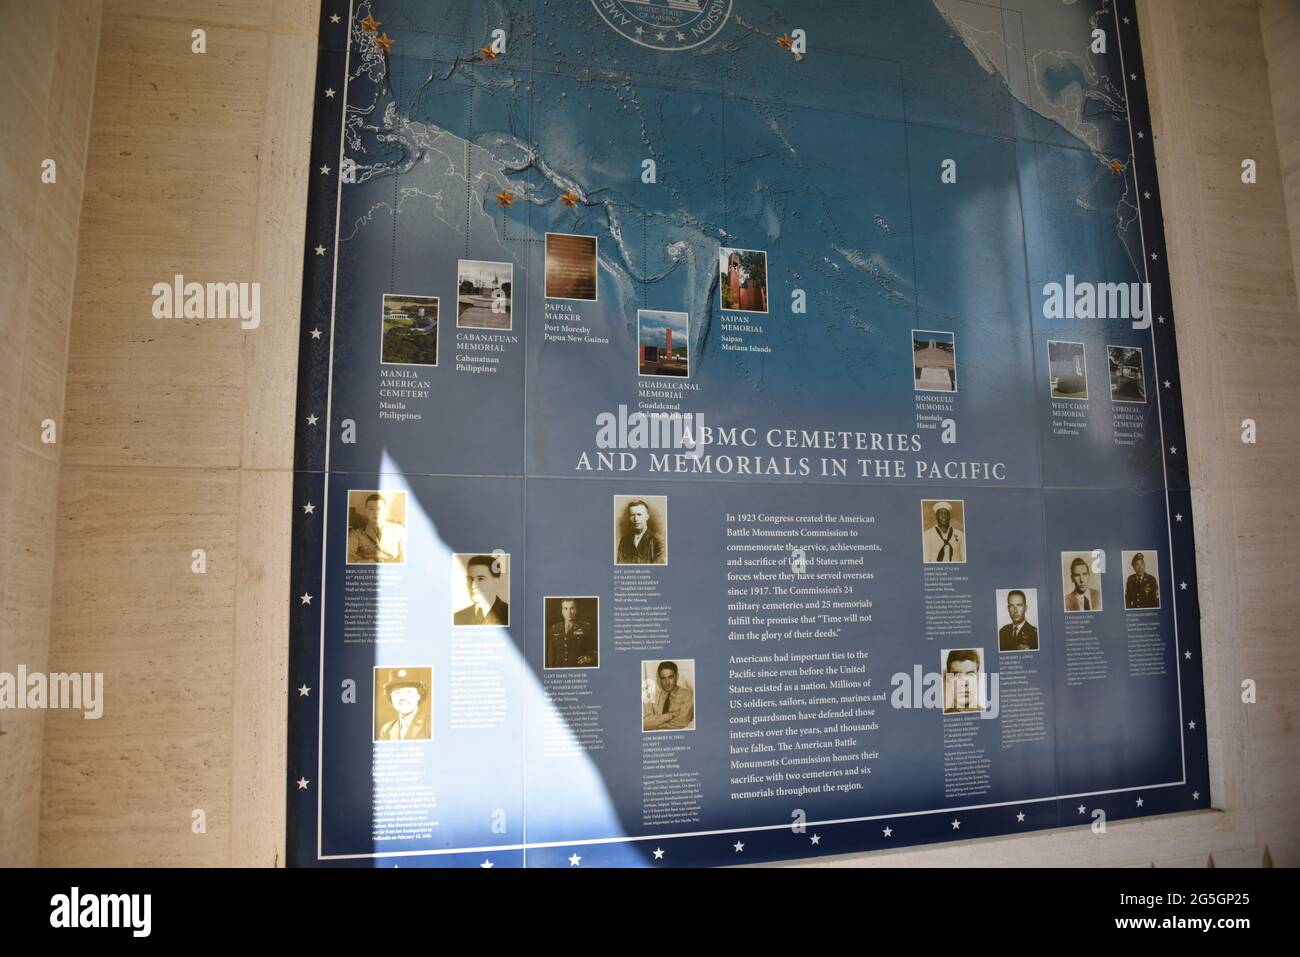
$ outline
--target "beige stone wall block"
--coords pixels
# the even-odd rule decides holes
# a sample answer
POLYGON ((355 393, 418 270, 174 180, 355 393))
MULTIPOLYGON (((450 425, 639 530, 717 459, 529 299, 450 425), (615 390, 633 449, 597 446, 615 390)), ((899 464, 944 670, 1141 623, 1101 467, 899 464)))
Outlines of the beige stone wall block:
POLYGON ((86 743, 128 739, 146 740, 159 731, 181 736, 222 733, 230 727, 234 680, 231 666, 233 651, 229 625, 195 632, 154 622, 148 642, 132 643, 123 628, 105 627, 94 646, 71 648, 59 643, 49 661, 49 672, 103 675, 102 717, 88 721, 77 714, 73 723, 50 728, 50 735, 71 734, 86 743))
POLYGON ((4 734, 0 739, 0 789, 0 867, 34 867, 38 862, 39 836, 37 826, 40 802, 42 759, 42 717, 31 713, 6 713, 0 727, 4 734))
MULTIPOLYGON (((6 135, 0 139, 0 181, 6 185, 0 192, 0 226, 25 252, 30 252, 35 229, 38 191, 41 187, 41 160, 46 157, 44 136, 6 135)), ((17 128, 22 121, 15 118, 8 129, 17 128)))
POLYGON ((236 27, 252 32, 264 33, 271 28, 273 21, 273 10, 276 5, 272 0, 171 0, 162 8, 150 0, 105 0, 105 16, 126 19, 151 18, 167 22, 198 27, 236 27))
POLYGON ((0 455, 4 446, 17 444, 18 422, 24 351, 16 347, 25 337, 27 321, 27 305, 30 295, 31 255, 8 230, 0 229, 0 275, 4 276, 4 282, 0 282, 0 341, 15 344, 15 348, 0 348, 0 455))
POLYGON ((162 725, 146 736, 84 737, 81 726, 92 723, 66 714, 52 713, 49 717, 42 774, 44 779, 40 825, 40 865, 90 867, 223 866, 229 863, 230 816, 229 728, 204 734, 174 733, 162 725), (206 812, 206 834, 191 833, 193 809, 206 812))
POLYGON ((69 461, 82 465, 239 466, 242 447, 244 336, 237 319, 155 319, 153 286, 182 275, 187 282, 259 282, 249 236, 255 232, 258 214, 259 148, 271 40, 256 31, 217 26, 221 18, 210 19, 208 54, 192 54, 187 23, 124 16, 120 6, 106 16, 91 143, 76 300, 77 331, 71 351, 68 399, 69 461))
POLYGON ((62 369, 50 367, 29 354, 24 363, 22 387, 23 396, 17 433, 18 447, 57 463, 60 455, 58 441, 46 443, 43 438, 50 423, 54 425, 54 438, 59 441, 62 416, 64 378, 62 369))
POLYGON ((72 289, 76 268, 80 179, 70 182, 43 187, 40 205, 43 227, 34 238, 27 304, 21 315, 25 325, 14 342, 20 342, 27 356, 58 370, 61 384, 65 373, 72 303, 72 289))
POLYGON ((271 29, 310 38, 314 46, 316 41, 320 15, 320 0, 273 0, 271 22, 271 29))
POLYGON ((104 673, 104 715, 95 722, 65 713, 51 713, 48 719, 42 825, 42 864, 226 864, 229 851, 230 745, 236 540, 239 493, 237 473, 138 469, 94 470, 64 465, 60 493, 60 546, 56 551, 56 612, 52 629, 50 670, 104 673), (191 835, 189 814, 197 806, 209 812, 207 835, 191 835), (207 573, 192 572, 194 547, 207 551, 207 573))
POLYGON ((1281 186, 1286 199, 1287 214, 1290 225, 1292 264, 1297 284, 1300 284, 1300 96, 1295 95, 1300 88, 1300 4, 1292 0, 1260 0, 1260 18, 1272 94, 1271 101, 1280 156, 1281 186))
MULTIPOLYGON (((0 505, 0 517, 7 534, 0 552, 0 670, 45 669, 47 660, 60 446, 41 443, 41 419, 61 419, 68 325, 85 145, 84 121, 79 134, 69 126, 71 117, 88 115, 99 7, 97 0, 21 4, 5 0, 0 7, 0 81, 7 91, 0 108, 5 135, 0 137, 0 351, 0 505), (42 159, 57 160, 57 182, 42 184, 42 159), (78 50, 91 53, 75 66, 68 58, 78 50)), ((0 866, 31 866, 37 862, 44 711, 5 711, 0 720, 0 866)))
POLYGON ((1239 554, 1248 557, 1239 570, 1238 584, 1241 620, 1236 624, 1234 637, 1240 644, 1243 668, 1249 665, 1251 656, 1258 647, 1273 647, 1282 657, 1273 664, 1295 660, 1296 621, 1300 621, 1300 596, 1294 585, 1300 578, 1300 555, 1294 547, 1292 530, 1300 519, 1300 504, 1295 500, 1293 486, 1282 480, 1271 487, 1243 488, 1232 493, 1231 507, 1237 534, 1236 547, 1239 554))
MULTIPOLYGON (((90 355, 74 348, 66 394, 65 462, 88 467, 127 465, 232 468, 239 464, 243 410, 241 333, 235 328, 149 319, 155 326, 138 328, 136 347, 129 340, 90 355)), ((74 337, 83 313, 78 306, 74 337)))
POLYGON ((35 215, 35 188, 38 183, 50 91, 51 61, 55 43, 58 5, 53 3, 19 5, 10 0, 5 5, 3 23, 12 24, 0 32, 0 80, 6 92, 0 112, 6 134, 0 138, 0 215, 0 224, 25 250, 29 250, 35 215))
POLYGON ((102 10, 100 3, 83 0, 65 0, 58 4, 57 42, 54 54, 50 96, 50 128, 59 139, 75 145, 77 152, 84 154, 91 114, 102 10))
POLYGON ((268 49, 267 116, 275 119, 263 123, 254 262, 255 275, 261 283, 262 327, 245 335, 244 348, 246 406, 242 462, 249 468, 293 468, 293 444, 285 426, 295 418, 296 380, 307 191, 312 172, 310 148, 316 54, 314 37, 272 36, 268 49))
POLYGON ((29 669, 43 670, 46 666, 50 617, 51 581, 55 552, 55 531, 59 468, 57 462, 25 450, 15 449, 11 458, 11 470, 5 496, 6 528, 13 544, 5 550, 6 561, 0 587, 3 603, 4 637, 0 639, 0 671, 12 672, 18 664, 26 664, 29 669))
POLYGON ((233 796, 234 834, 231 863, 237 866, 276 866, 284 863, 285 822, 284 787, 287 746, 287 708, 297 706, 315 707, 322 689, 312 688, 307 697, 291 696, 287 686, 289 609, 284 597, 292 537, 293 475, 289 471, 243 471, 240 494, 240 557, 237 575, 233 713, 233 796))
MULTIPOLYGON (((1239 380, 1243 385, 1225 390, 1225 415, 1224 422, 1225 446, 1232 450, 1225 453, 1232 484, 1245 488, 1280 488, 1290 484, 1286 476, 1300 458, 1300 432, 1294 421, 1298 399, 1291 390, 1276 388, 1249 388, 1250 376, 1239 380), (1253 445, 1240 442, 1243 431, 1242 422, 1247 418, 1255 420, 1257 442, 1253 445)), ((1260 374, 1260 386, 1265 387, 1270 383, 1260 374)))
POLYGON ((95 470, 64 464, 60 486, 52 661, 80 670, 79 655, 147 650, 182 668, 193 667, 203 647, 216 644, 213 654, 229 663, 233 624, 233 595, 240 480, 235 472, 125 469, 95 470), (207 550, 207 574, 191 573, 192 549, 207 550))
POLYGON ((247 273, 250 264, 248 236, 253 226, 267 38, 249 30, 210 29, 208 55, 191 54, 189 31, 184 25, 154 19, 105 17, 89 160, 92 173, 87 185, 83 261, 100 262, 107 278, 119 274, 118 265, 135 265, 167 276, 186 267, 218 273, 247 273))
POLYGON ((23 115, 22 110, 27 107, 35 107, 43 123, 49 93, 50 55, 54 49, 59 10, 59 3, 30 4, 21 0, 1 0, 0 17, 11 27, 0 33, 0 77, 7 84, 3 107, 6 119, 23 115))

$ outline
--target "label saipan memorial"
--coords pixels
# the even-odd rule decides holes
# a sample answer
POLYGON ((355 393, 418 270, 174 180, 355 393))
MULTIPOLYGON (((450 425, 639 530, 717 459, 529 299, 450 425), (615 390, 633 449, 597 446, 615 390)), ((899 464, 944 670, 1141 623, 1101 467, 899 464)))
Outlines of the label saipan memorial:
POLYGON ((323 1, 311 163, 298 401, 287 777, 289 863, 354 866, 666 866, 779 860, 1066 827, 1210 807, 1196 577, 1174 324, 1134 4, 1027 4, 1019 11, 955 0, 775 5, 743 0, 323 1))

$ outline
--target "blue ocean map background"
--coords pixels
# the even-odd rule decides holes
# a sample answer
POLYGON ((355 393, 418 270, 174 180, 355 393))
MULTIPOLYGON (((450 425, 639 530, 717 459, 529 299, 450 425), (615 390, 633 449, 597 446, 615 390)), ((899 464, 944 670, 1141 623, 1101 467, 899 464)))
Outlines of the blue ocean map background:
MULTIPOLYGON (((305 866, 684 866, 791 859, 1061 827, 1210 807, 1194 552, 1173 316, 1136 14, 1130 0, 763 2, 752 0, 323 0, 308 206, 298 399, 287 782, 289 864, 305 866), (1000 686, 1000 714, 950 714, 895 693, 903 677, 940 671, 946 650, 974 648, 1000 686), (845 599, 830 618, 760 627, 746 607, 780 595, 727 562, 767 554, 774 572, 811 555, 805 582, 845 599), (598 597, 599 668, 546 670, 545 597, 598 597), (429 738, 375 742, 376 673, 428 668, 429 738), (402 499, 406 562, 363 567, 346 561, 358 490, 402 499), (621 412, 687 413, 716 440, 693 453, 601 446, 598 429, 621 412), (381 362, 384 295, 437 299, 436 366, 381 362), (452 626, 465 597, 452 554, 505 556, 510 623, 489 629, 452 626), (1147 318, 1046 318, 1046 288, 1069 282, 1147 284, 1147 318), (644 667, 687 661, 696 714, 690 730, 643 732, 644 667), (667 565, 616 566, 616 495, 662 502, 667 565), (689 377, 640 375, 638 310, 687 313, 689 377), (548 233, 596 238, 596 299, 546 298, 548 233), (509 265, 509 322, 457 325, 467 294, 462 260, 509 265), (722 309, 720 250, 766 253, 766 313, 722 309), (998 589, 1032 590, 1038 651, 1000 653, 998 589), (937 501, 959 502, 965 563, 930 563, 921 538, 937 501), (951 333, 954 392, 913 364, 913 338, 951 333), (807 690, 837 677, 853 685, 854 718, 817 717, 807 690), (1103 609, 1066 612, 1071 555, 1087 555, 1103 609), (1087 398, 1059 384, 1047 342, 1081 343, 1087 398), (1133 551, 1159 582, 1159 608, 1125 608, 1133 551), (799 751, 752 751, 753 729, 787 728, 799 751), (793 692, 761 694, 752 675, 781 668, 793 692), (825 763, 761 766, 786 754, 827 756, 825 763), (824 546, 848 542, 841 565, 824 546)), ((932 348, 914 363, 947 360, 932 348)))

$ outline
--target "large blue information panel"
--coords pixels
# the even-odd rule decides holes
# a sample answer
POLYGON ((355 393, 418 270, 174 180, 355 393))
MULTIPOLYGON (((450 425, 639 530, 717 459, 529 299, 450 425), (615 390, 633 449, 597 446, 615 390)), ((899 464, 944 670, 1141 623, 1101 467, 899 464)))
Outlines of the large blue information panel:
POLYGON ((349 866, 677 866, 799 858, 1104 822, 1210 806, 1192 523, 1174 327, 1140 45, 1133 2, 918 0, 323 0, 312 150, 299 371, 287 785, 290 864, 349 866))

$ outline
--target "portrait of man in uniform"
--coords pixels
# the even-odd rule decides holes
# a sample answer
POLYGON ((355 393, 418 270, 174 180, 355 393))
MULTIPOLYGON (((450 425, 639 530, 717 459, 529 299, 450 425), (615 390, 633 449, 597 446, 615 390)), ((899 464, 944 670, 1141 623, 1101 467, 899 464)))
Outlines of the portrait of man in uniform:
POLYGON ((670 661, 642 661, 642 691, 643 731, 695 730, 694 695, 694 659, 678 662, 670 661))
POLYGON ((431 710, 429 697, 432 680, 432 667, 409 667, 389 669, 375 668, 375 691, 374 738, 376 742, 427 740, 431 738, 431 710))
POLYGON ((1039 651, 1039 638, 1036 626, 1037 614, 1036 589, 998 589, 996 593, 999 607, 998 621, 1002 623, 998 635, 1000 652, 1039 651))
POLYGON ((561 598, 545 597, 544 602, 544 619, 546 631, 544 668, 549 669, 598 668, 598 624, 599 620, 598 597, 567 597, 561 598))
POLYGON ((1160 607, 1159 584, 1156 574, 1157 554, 1154 550, 1144 551, 1122 551, 1122 560, 1132 569, 1132 573, 1127 577, 1125 587, 1125 609, 1156 609, 1160 607), (1149 571, 1145 561, 1148 554, 1153 558, 1152 566, 1149 571))
POLYGON ((454 612, 453 623, 457 626, 509 626, 508 586, 509 556, 503 553, 469 555, 453 554, 453 597, 456 602, 468 599, 468 604, 454 612))
POLYGON ((922 500, 923 563, 965 563, 966 551, 964 521, 964 500, 922 500))
POLYGON ((944 687, 944 714, 978 712, 983 710, 981 689, 982 655, 980 649, 946 649, 942 651, 944 687))
POLYGON ((666 496, 615 496, 615 563, 619 565, 642 564, 667 564, 667 542, 666 537, 667 501, 666 496))
POLYGON ((365 564, 378 563, 401 564, 405 562, 406 529, 403 522, 405 511, 405 492, 362 491, 348 492, 349 520, 347 555, 347 564, 365 564))
POLYGON ((1062 554, 1062 562, 1064 574, 1065 608, 1066 613, 1102 611, 1102 595, 1099 588, 1092 586, 1092 562, 1095 560, 1091 553, 1079 553, 1067 552, 1062 554))

